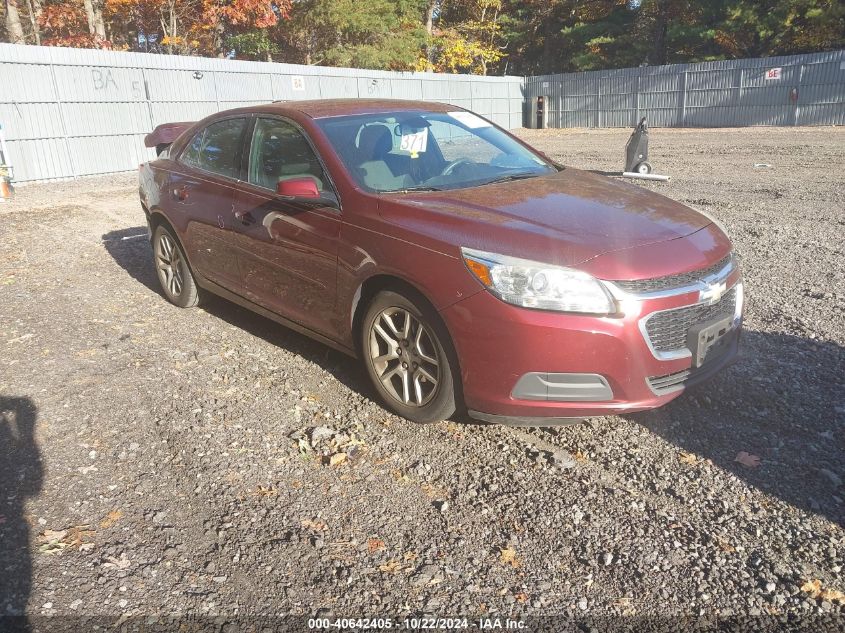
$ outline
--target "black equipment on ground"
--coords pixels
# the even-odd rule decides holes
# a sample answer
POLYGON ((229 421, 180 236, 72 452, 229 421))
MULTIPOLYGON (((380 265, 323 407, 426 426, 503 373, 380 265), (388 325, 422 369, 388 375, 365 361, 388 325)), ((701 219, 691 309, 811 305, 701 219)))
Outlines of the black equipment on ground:
POLYGON ((648 130, 646 122, 646 117, 643 117, 632 133, 627 143, 625 153, 625 172, 630 172, 642 174, 651 174, 652 168, 648 161, 648 130))

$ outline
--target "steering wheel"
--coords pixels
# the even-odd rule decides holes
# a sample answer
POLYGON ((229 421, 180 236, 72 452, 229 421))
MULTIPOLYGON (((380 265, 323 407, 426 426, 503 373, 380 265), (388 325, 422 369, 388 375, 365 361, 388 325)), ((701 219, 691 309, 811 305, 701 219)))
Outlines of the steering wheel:
POLYGON ((446 176, 451 175, 458 166, 465 164, 471 164, 472 161, 466 158, 459 158, 448 163, 442 170, 440 176, 446 176))

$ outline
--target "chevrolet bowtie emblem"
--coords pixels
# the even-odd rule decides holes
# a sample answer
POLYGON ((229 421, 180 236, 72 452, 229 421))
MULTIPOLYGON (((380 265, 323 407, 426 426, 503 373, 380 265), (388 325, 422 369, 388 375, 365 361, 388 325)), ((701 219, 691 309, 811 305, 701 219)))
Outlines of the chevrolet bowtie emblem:
POLYGON ((706 288, 700 291, 699 301, 711 305, 719 301, 726 291, 726 282, 718 282, 714 283, 706 284, 706 288))

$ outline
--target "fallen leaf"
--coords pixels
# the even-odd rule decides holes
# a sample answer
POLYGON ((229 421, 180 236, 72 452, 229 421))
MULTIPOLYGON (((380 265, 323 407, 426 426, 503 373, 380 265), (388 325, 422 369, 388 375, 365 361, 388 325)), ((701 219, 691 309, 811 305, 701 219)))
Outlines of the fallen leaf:
POLYGON ((515 598, 519 603, 524 604, 528 601, 529 597, 525 592, 520 592, 515 595, 515 598))
POLYGON ((278 492, 276 488, 272 485, 267 487, 260 485, 258 485, 256 489, 250 493, 253 495, 261 497, 270 496, 277 496, 278 492))
POLYGON ((510 548, 500 548, 500 561, 504 564, 509 565, 514 568, 519 568, 521 564, 520 560, 517 558, 515 549, 510 548))
POLYGON ((88 529, 89 525, 81 525, 79 526, 75 526, 67 530, 68 534, 63 540, 70 546, 77 548, 89 541, 85 540, 94 536, 95 531, 88 529))
POLYGON ((329 459, 329 465, 333 467, 337 467, 346 461, 347 457, 346 453, 336 453, 331 455, 329 459))
POLYGON ((398 483, 403 484, 407 484, 411 482, 410 476, 409 478, 407 474, 402 473, 399 469, 393 469, 390 474, 398 483))
POLYGON ((761 457, 742 451, 736 455, 735 461, 738 462, 744 466, 749 468, 753 468, 757 467, 761 465, 761 457))
POLYGON ((324 520, 320 519, 310 520, 312 519, 305 519, 301 521, 301 527, 315 531, 328 531, 328 525, 324 520))
POLYGON ((692 465, 696 464, 698 460, 697 456, 693 453, 681 452, 679 456, 679 461, 682 463, 692 465))
POLYGON ((67 534, 67 530, 59 530, 59 531, 47 529, 39 535, 38 540, 42 543, 48 543, 53 542, 60 541, 65 538, 67 534))
POLYGON ((841 604, 845 604, 845 593, 832 589, 824 589, 820 595, 821 599, 831 602, 837 602, 841 604))
POLYGON ((113 510, 108 513, 108 515, 101 521, 100 526, 101 528, 106 529, 112 527, 123 516, 123 512, 120 510, 113 510))
POLYGON ((816 580, 810 581, 805 582, 801 587, 801 591, 806 593, 810 593, 812 597, 816 597, 820 594, 821 590, 821 581, 817 579, 816 580))
POLYGON ((383 540, 376 538, 370 538, 368 541, 368 549, 370 553, 373 553, 383 549, 385 549, 385 544, 383 540))
POLYGON ((403 559, 406 561, 413 562, 419 559, 419 554, 415 552, 407 552, 403 555, 403 559))
POLYGON ((49 554, 60 553, 68 545, 59 541, 53 542, 44 544, 39 547, 39 552, 49 554))
POLYGON ((448 490, 444 488, 436 486, 427 482, 425 482, 420 485, 420 488, 428 498, 433 499, 443 499, 448 496, 448 490))
POLYGON ((121 570, 126 569, 131 566, 131 562, 127 557, 125 552, 122 552, 119 558, 111 556, 107 557, 105 563, 103 563, 103 567, 116 569, 121 570))
POLYGON ((396 560, 391 560, 386 563, 379 566, 379 571, 392 574, 398 573, 401 569, 401 564, 396 560))
POLYGON ((59 553, 67 547, 71 547, 78 548, 87 542, 86 539, 94 535, 94 531, 88 529, 89 525, 82 525, 63 530, 52 530, 48 529, 39 534, 37 539, 40 544, 39 551, 42 553, 59 553))
POLYGON ((837 590, 823 587, 820 580, 816 579, 814 580, 805 582, 801 587, 801 591, 809 594, 814 599, 845 604, 845 594, 837 590))

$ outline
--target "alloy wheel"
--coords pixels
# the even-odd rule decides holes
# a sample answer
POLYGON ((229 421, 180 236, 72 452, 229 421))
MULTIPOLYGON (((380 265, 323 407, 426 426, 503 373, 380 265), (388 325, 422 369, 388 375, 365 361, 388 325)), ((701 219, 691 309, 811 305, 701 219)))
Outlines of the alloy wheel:
POLYGON ((405 308, 391 307, 381 311, 372 322, 369 334, 369 354, 376 376, 390 396, 405 406, 422 407, 432 400, 439 387, 441 361, 431 331, 420 319, 405 308))
POLYGON ((162 285, 173 297, 180 297, 184 284, 182 269, 182 259, 178 248, 175 242, 166 232, 162 232, 159 237, 158 244, 157 265, 162 285))

